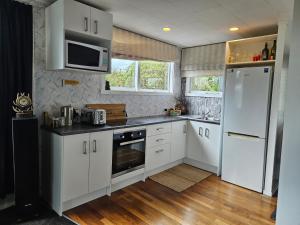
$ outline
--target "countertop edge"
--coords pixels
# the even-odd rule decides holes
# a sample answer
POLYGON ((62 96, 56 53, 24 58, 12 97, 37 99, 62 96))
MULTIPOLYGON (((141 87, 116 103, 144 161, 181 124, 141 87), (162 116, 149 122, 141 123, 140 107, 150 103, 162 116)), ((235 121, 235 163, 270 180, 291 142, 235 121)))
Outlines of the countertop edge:
POLYGON ((147 122, 138 124, 114 126, 102 127, 93 127, 95 128, 89 127, 89 128, 85 130, 63 131, 57 130, 61 128, 55 129, 51 128, 42 126, 41 129, 48 132, 58 134, 56 135, 62 136, 66 136, 79 134, 88 133, 92 133, 105 131, 123 129, 135 127, 136 127, 159 124, 164 123, 168 123, 182 121, 192 121, 208 123, 218 125, 220 125, 220 122, 216 121, 206 120, 197 119, 193 118, 188 118, 188 116, 186 117, 171 117, 167 119, 169 120, 164 120, 152 122, 147 122))

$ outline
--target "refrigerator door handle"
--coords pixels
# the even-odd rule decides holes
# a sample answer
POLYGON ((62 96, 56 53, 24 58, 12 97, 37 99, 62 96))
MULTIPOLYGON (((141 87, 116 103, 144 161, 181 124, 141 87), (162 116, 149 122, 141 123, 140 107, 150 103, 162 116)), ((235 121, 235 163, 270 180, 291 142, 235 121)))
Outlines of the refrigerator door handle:
POLYGON ((247 140, 251 139, 255 140, 256 139, 260 139, 260 138, 259 136, 247 135, 238 133, 228 132, 228 135, 229 137, 233 137, 243 139, 249 139, 247 140))

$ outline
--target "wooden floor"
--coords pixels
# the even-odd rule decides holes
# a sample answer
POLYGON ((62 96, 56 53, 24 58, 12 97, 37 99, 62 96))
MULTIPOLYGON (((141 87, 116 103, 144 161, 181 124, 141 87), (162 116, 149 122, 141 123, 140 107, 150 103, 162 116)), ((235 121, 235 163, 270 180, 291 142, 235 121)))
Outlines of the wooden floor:
POLYGON ((111 197, 103 197, 68 211, 64 213, 66 215, 81 225, 115 224, 120 225, 132 224, 133 225, 138 224, 173 225, 180 224, 203 225, 268 225, 275 224, 270 218, 271 213, 275 209, 276 199, 263 196, 259 194, 236 186, 225 182, 221 181, 219 177, 213 175, 203 181, 180 193, 176 192, 148 179, 145 183, 141 182, 135 184, 113 193, 111 197))

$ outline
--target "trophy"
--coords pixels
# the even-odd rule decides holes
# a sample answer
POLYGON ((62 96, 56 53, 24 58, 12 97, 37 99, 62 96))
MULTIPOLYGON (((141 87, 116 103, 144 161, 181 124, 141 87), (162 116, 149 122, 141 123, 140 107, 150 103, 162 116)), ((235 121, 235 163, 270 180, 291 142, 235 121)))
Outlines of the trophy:
POLYGON ((13 109, 16 113, 16 117, 19 118, 25 118, 32 117, 33 115, 33 110, 32 101, 29 94, 25 95, 25 93, 17 93, 17 97, 15 101, 13 101, 13 109))

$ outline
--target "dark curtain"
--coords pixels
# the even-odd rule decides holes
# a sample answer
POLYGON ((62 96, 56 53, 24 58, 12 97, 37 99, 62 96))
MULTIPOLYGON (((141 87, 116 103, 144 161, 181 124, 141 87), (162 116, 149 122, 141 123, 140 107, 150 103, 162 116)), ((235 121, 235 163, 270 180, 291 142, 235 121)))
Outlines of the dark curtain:
POLYGON ((7 194, 13 192, 14 187, 12 142, 11 125, 11 119, 14 115, 12 108, 12 102, 15 98, 18 92, 32 93, 32 77, 33 39, 32 16, 32 7, 10 0, 0 0, 0 197, 3 197, 7 194))

